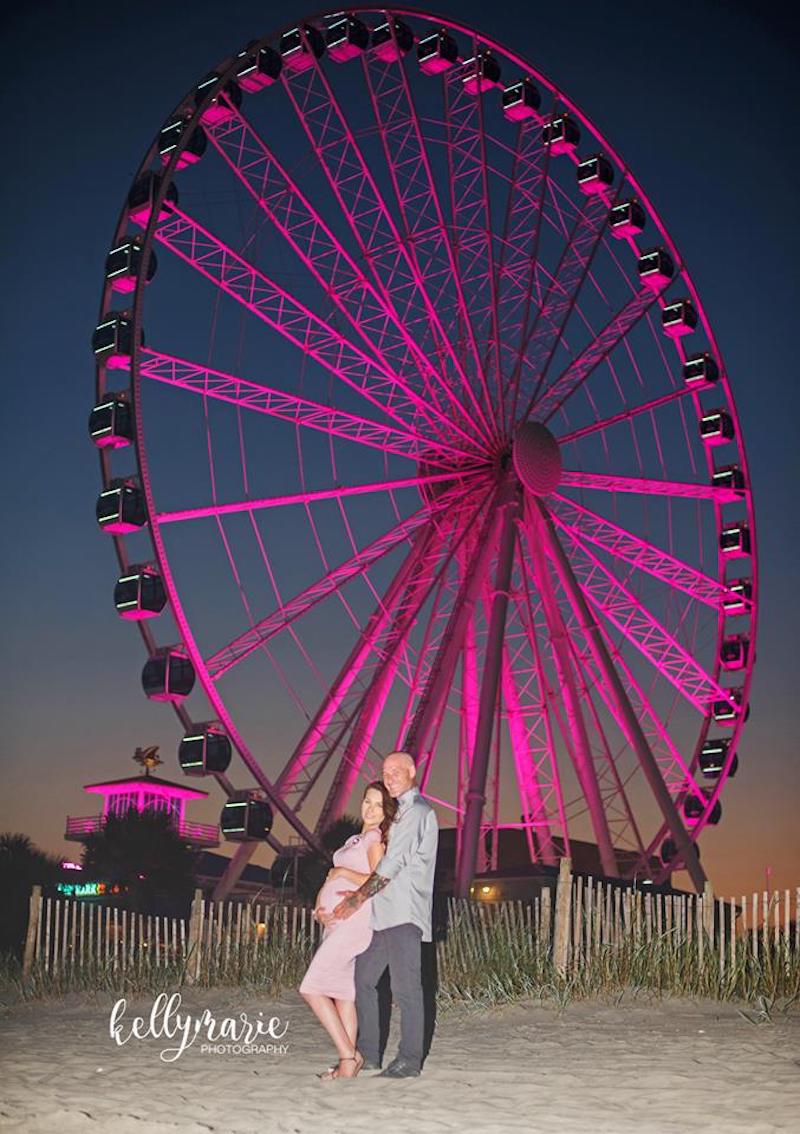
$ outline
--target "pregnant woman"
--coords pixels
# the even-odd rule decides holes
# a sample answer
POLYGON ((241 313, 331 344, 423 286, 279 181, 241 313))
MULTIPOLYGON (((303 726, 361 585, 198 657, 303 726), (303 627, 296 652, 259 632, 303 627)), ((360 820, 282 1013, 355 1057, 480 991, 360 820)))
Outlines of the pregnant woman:
POLYGON ((342 921, 332 918, 331 912, 345 893, 356 890, 369 876, 385 853, 389 830, 398 806, 381 781, 373 781, 365 790, 361 806, 362 829, 360 834, 352 836, 333 856, 333 866, 317 896, 313 916, 324 925, 323 938, 299 987, 300 992, 331 1037, 339 1056, 338 1065, 318 1075, 321 1079, 354 1078, 363 1066, 364 1058, 356 1049, 357 1022, 354 975, 355 957, 367 948, 371 939, 371 901, 365 902, 358 911, 342 921))

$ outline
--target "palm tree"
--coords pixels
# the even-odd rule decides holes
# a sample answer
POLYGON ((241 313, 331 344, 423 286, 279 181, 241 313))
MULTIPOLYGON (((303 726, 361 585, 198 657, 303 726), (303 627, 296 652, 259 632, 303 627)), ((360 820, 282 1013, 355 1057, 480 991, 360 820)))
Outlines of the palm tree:
POLYGON ((196 854, 183 842, 166 812, 146 809, 140 812, 132 808, 122 816, 108 814, 102 829, 87 836, 83 856, 83 867, 86 875, 102 878, 125 885, 128 893, 127 907, 136 912, 182 914, 188 910, 195 882, 196 854))
POLYGON ((12 951, 21 958, 28 915, 28 901, 32 886, 37 884, 44 886, 55 883, 60 878, 60 859, 41 850, 33 844, 28 836, 20 833, 5 832, 0 835, 0 891, 2 895, 2 904, 0 908, 0 951, 12 951))

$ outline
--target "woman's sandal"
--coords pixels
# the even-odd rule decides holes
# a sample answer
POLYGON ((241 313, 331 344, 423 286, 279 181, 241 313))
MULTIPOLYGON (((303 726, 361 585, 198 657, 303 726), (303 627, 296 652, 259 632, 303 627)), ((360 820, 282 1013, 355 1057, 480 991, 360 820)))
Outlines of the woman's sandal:
POLYGON ((329 1068, 324 1072, 321 1073, 317 1076, 323 1081, 328 1081, 332 1079, 344 1078, 355 1078, 358 1074, 363 1066, 364 1062, 364 1056, 357 1052, 357 1055, 352 1057, 342 1057, 336 1066, 329 1068), (355 1070, 352 1076, 344 1076, 339 1074, 339 1070, 341 1062, 354 1061, 357 1065, 355 1070))

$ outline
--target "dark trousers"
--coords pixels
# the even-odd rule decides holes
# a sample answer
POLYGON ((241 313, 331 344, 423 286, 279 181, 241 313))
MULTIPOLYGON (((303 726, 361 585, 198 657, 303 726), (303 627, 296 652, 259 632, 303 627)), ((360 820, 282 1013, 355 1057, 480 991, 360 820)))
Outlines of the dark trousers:
POLYGON ((424 1007, 421 970, 421 944, 422 930, 416 925, 407 923, 374 932, 369 947, 356 957, 355 972, 356 1002, 359 1028, 358 1047, 367 1061, 378 1063, 380 1058, 380 1032, 378 984, 388 964, 393 997, 401 1010, 401 1035, 398 1056, 417 1068, 421 1067, 423 1056, 424 1030, 424 1007))

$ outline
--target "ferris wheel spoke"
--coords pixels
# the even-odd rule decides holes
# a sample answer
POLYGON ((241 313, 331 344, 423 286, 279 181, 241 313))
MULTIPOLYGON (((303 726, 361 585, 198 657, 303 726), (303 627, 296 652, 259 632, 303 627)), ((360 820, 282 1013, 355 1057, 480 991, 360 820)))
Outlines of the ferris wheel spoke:
MULTIPOLYGON (((581 653, 573 634, 570 638, 570 649, 576 671, 581 675, 582 702, 587 708, 592 720, 594 730, 604 754, 606 766, 610 775, 612 785, 609 793, 606 797, 606 810, 609 811, 612 800, 620 800, 626 827, 631 831, 640 855, 644 856, 645 848, 642 837, 621 776, 592 694, 592 670, 581 653)), ((619 833, 616 839, 619 843, 620 837, 619 833)))
POLYGON ((686 399, 698 392, 690 386, 683 386, 666 394, 603 419, 599 419, 590 425, 559 435, 557 439, 561 446, 575 442, 585 437, 623 423, 634 420, 638 416, 658 411, 662 406, 686 399))
POLYGON ((575 542, 585 540, 609 552, 616 558, 650 574, 672 588, 676 588, 717 610, 727 597, 735 598, 724 584, 619 526, 565 497, 555 494, 550 501, 550 514, 557 525, 575 542))
POLYGON ((440 465, 450 467, 454 457, 464 460, 474 459, 475 454, 438 439, 428 439, 412 430, 397 429, 255 382, 147 348, 142 348, 140 356, 140 372, 143 377, 284 421, 338 438, 425 463, 426 467, 440 465))
POLYGON ((540 397, 532 399, 531 412, 535 411, 536 419, 546 423, 583 384, 599 364, 608 357, 658 299, 660 293, 652 289, 642 287, 606 325, 593 340, 548 387, 544 389, 540 397))
POLYGON ((670 633, 588 548, 571 532, 562 527, 568 543, 571 568, 585 597, 655 668, 662 676, 672 683, 697 710, 705 715, 711 701, 725 699, 725 694, 714 677, 708 674, 670 633))
MULTIPOLYGON (((402 219, 405 235, 421 273, 433 310, 440 311, 443 296, 453 295, 460 322, 467 333, 466 353, 477 375, 481 373, 479 353, 468 317, 468 309, 444 215, 423 136, 419 118, 402 60, 382 61, 372 51, 363 57, 364 74, 387 165, 402 219)), ((482 408, 470 383, 464 386, 464 396, 491 433, 492 427, 489 417, 491 403, 482 408)), ((386 15, 394 36, 391 15, 386 15)))
MULTIPOLYGON (((433 724, 429 751, 427 757, 423 757, 423 767, 420 782, 420 791, 430 799, 442 805, 444 801, 429 794, 428 784, 435 762, 437 753, 439 749, 439 739, 449 705, 446 697, 441 703, 438 714, 433 724)), ((463 814, 463 810, 454 806, 453 804, 449 804, 450 809, 456 812, 460 819, 463 814)))
POLYGON ((322 831, 330 820, 345 808, 365 761, 392 685, 400 663, 401 641, 389 652, 373 677, 361 701, 342 759, 336 769, 333 780, 320 813, 318 830, 322 831))
MULTIPOLYGON (((663 713, 657 712, 632 674, 628 665, 614 647, 605 628, 598 623, 596 629, 609 660, 612 656, 623 688, 625 699, 640 728, 645 741, 659 770, 665 786, 676 807, 687 793, 693 795, 705 807, 707 797, 688 767, 662 720, 663 713)), ((638 738, 625 713, 620 712, 619 703, 600 668, 594 666, 594 661, 584 650, 582 656, 587 671, 593 673, 597 688, 607 708, 635 752, 638 738)), ((647 869, 655 848, 670 831, 669 816, 665 816, 663 825, 641 852, 641 865, 647 869)), ((655 801, 659 805, 659 795, 654 792, 655 801)))
MULTIPOLYGON (((463 813, 466 787, 469 781, 470 760, 474 749, 477 720, 479 692, 478 677, 478 650, 475 620, 469 619, 465 630, 461 660, 461 720, 460 747, 458 762, 457 802, 463 813)), ((465 561, 459 562, 459 576, 463 577, 465 561)))
POLYGON ((536 627, 536 612, 531 593, 531 573, 524 559, 520 542, 520 553, 521 600, 518 605, 521 621, 527 637, 528 646, 535 669, 535 679, 538 683, 539 695, 542 710, 543 726, 542 744, 540 750, 544 752, 548 761, 551 789, 555 797, 555 805, 562 834, 565 854, 571 855, 564 793, 560 776, 553 724, 554 703, 543 661, 540 642, 536 627))
MULTIPOLYGON (((702 793, 680 751, 673 740, 663 720, 663 714, 657 711, 640 684, 634 677, 630 667, 613 643, 605 626, 598 622, 595 626, 608 658, 613 660, 627 702, 640 727, 670 795, 674 798, 688 787, 701 798, 702 793)), ((582 634, 578 613, 571 607, 570 624, 573 642, 587 669, 595 678, 595 687, 621 731, 635 751, 635 734, 631 730, 627 715, 621 712, 612 687, 588 647, 581 648, 578 639, 582 634)))
POLYGON ((283 796, 298 794, 304 797, 316 781, 318 772, 327 763, 352 720, 353 710, 348 711, 346 698, 355 696, 357 705, 363 695, 362 671, 366 672, 378 645, 392 619, 392 612, 412 578, 416 567, 432 549, 438 554, 439 544, 434 526, 430 525, 417 534, 412 550, 403 560, 383 596, 374 609, 364 629, 276 782, 276 790, 283 796))
POLYGON ((618 866, 600 790, 598 776, 585 722, 576 678, 572 667, 569 640, 550 576, 543 548, 541 531, 542 522, 534 508, 527 508, 525 530, 534 578, 548 629, 549 643, 574 744, 575 769, 589 812, 603 867, 604 873, 612 877, 618 876, 618 866))
MULTIPOLYGON (((441 584, 455 553, 458 540, 442 557, 443 543, 433 554, 422 559, 409 580, 404 596, 394 607, 391 626, 380 647, 381 659, 366 690, 346 746, 342 763, 336 773, 321 813, 320 822, 324 822, 326 817, 336 815, 346 804, 384 708, 391 684, 410 634, 418 619, 419 613, 434 589, 441 584)), ((458 522, 453 525, 454 531, 459 532, 458 522)))
MULTIPOLYGON (((526 420, 542 385, 595 254, 600 245, 612 202, 606 192, 587 197, 571 230, 551 283, 524 342, 520 349, 515 370, 515 381, 518 387, 523 385, 525 379, 530 379, 534 387, 521 420, 526 420)), ((516 417, 516 399, 511 418, 516 417)))
MULTIPOLYGON (((450 576, 442 575, 434 599, 433 607, 420 648, 405 708, 403 723, 397 733, 396 748, 408 747, 404 744, 405 731, 416 701, 425 685, 430 668, 427 662, 428 651, 436 652, 441 636, 442 627, 446 625, 456 589, 450 576)), ((417 766, 421 769, 420 788, 426 795, 426 787, 435 763, 440 732, 449 707, 449 697, 453 690, 451 685, 440 699, 434 713, 425 747, 416 751, 415 755, 417 766)), ((454 805, 449 806, 462 818, 465 808, 459 791, 454 805)), ((470 631, 468 619, 465 635, 470 631)))
MULTIPOLYGON (((478 346, 476 381, 480 382, 484 397, 496 421, 502 410, 500 402, 500 372, 497 283, 491 202, 488 177, 483 98, 480 92, 471 90, 464 82, 463 66, 456 66, 443 76, 446 143, 450 188, 450 204, 456 242, 455 266, 461 291, 467 301, 461 333, 478 346), (481 347, 493 358, 495 398, 490 391, 489 368, 483 366, 480 356, 481 347)), ((479 42, 474 37, 470 46, 473 59, 478 60, 479 42)))
POLYGON ((367 278, 254 128, 238 111, 232 111, 230 117, 208 127, 207 132, 219 153, 307 268, 378 361, 382 368, 402 375, 409 384, 423 376, 427 394, 439 381, 439 375, 402 323, 398 314, 367 278))
POLYGON ((257 499, 248 499, 223 504, 159 513, 156 518, 159 524, 186 521, 241 512, 251 512, 265 509, 298 505, 308 505, 329 500, 341 500, 353 496, 412 488, 418 488, 445 482, 452 482, 454 478, 470 479, 470 474, 464 473, 442 472, 444 473, 350 486, 342 486, 311 492, 275 496, 257 499))
POLYGON ((213 679, 218 680, 233 667, 244 660, 260 647, 333 593, 338 591, 353 579, 362 575, 377 562, 415 534, 422 526, 429 522, 431 513, 427 507, 423 507, 352 556, 345 562, 327 573, 284 603, 276 610, 239 635, 206 659, 206 668, 213 679))
POLYGON ((711 501, 718 505, 735 502, 744 498, 748 490, 695 483, 588 473, 563 469, 560 482, 561 486, 589 489, 610 492, 627 492, 648 495, 677 497, 711 501))
POLYGON ((635 752, 654 797, 698 891, 702 891, 705 881, 705 874, 661 773, 660 769, 606 645, 606 640, 592 615, 589 603, 589 596, 579 582, 572 565, 559 541, 548 513, 539 500, 529 501, 528 516, 533 515, 535 509, 540 521, 536 526, 547 553, 553 561, 562 587, 574 612, 577 623, 591 653, 598 670, 611 693, 618 721, 624 722, 624 730, 635 752))
MULTIPOLYGON (((333 191, 377 286, 423 354, 437 361, 438 387, 429 394, 441 414, 440 397, 451 399, 446 367, 450 367, 462 384, 466 385, 466 375, 433 307, 419 266, 407 242, 403 240, 377 186, 375 179, 321 67, 317 63, 306 70, 287 75, 286 68, 282 73, 282 82, 319 163, 333 191)), ((461 405, 459 412, 461 419, 474 429, 478 424, 461 405)), ((491 433, 483 429, 484 441, 491 441, 491 433)))
MULTIPOLYGON (((475 873, 485 802, 486 783, 491 751, 492 733, 496 733, 498 747, 500 742, 499 702, 503 646, 516 542, 516 522, 521 502, 521 494, 514 485, 512 491, 499 507, 498 553, 493 585, 486 613, 488 625, 479 700, 475 742, 471 763, 461 844, 456 869, 456 895, 467 898, 471 880, 475 873)), ((481 580, 484 594, 488 592, 488 571, 481 580)), ((498 820, 495 806, 494 825, 498 820)))
MULTIPOLYGON (((503 379, 503 395, 504 413, 511 390, 517 353, 526 338, 532 303, 537 287, 537 275, 545 196, 550 166, 550 149, 542 144, 539 119, 528 125, 520 123, 514 157, 514 164, 507 205, 499 280, 500 338, 506 346, 503 379)), ((549 118, 555 115, 555 101, 549 118)))
POLYGON ((221 290, 282 336, 404 427, 408 426, 408 418, 419 417, 434 429, 457 430, 468 443, 474 445, 474 438, 447 418, 442 418, 427 401, 408 387, 397 375, 379 370, 377 362, 310 310, 287 291, 234 252, 201 225, 176 207, 172 205, 169 218, 154 231, 155 239, 221 290))
MULTIPOLYGON (((404 740, 415 705, 430 670, 430 660, 435 654, 441 634, 441 629, 447 618, 452 605, 454 587, 450 571, 446 569, 439 573, 436 586, 432 593, 430 612, 427 618, 422 637, 416 652, 416 660, 408 659, 408 694, 405 699, 405 706, 396 735, 395 747, 401 749, 404 745, 404 740)), ((469 539, 468 535, 459 541, 455 554, 456 561, 462 554, 469 539)))
POLYGON ((557 859, 542 786, 540 782, 534 744, 544 745, 547 752, 548 735, 540 736, 545 723, 545 716, 542 705, 538 705, 533 713, 523 710, 517 690, 508 644, 504 643, 502 678, 502 695, 507 715, 509 732, 523 819, 529 851, 533 862, 540 857, 547 865, 554 865, 557 859))
POLYGON ((461 650, 466 622, 471 615, 483 584, 484 577, 489 568, 499 522, 512 500, 514 489, 510 481, 497 487, 490 505, 486 510, 476 539, 469 566, 460 585, 441 640, 436 649, 429 672, 406 737, 404 746, 413 754, 426 752, 427 744, 440 702, 451 686, 455 665, 461 650))
MULTIPOLYGON (((413 555, 408 556, 373 612, 363 632, 277 782, 278 791, 298 794, 298 805, 305 798, 343 737, 353 725, 367 698, 369 687, 388 660, 399 655, 410 629, 433 588, 446 571, 454 549, 467 531, 456 512, 446 516, 443 531, 438 533, 433 525, 419 537, 413 555), (447 541, 453 539, 455 544, 448 549, 447 541)), ((323 829, 341 797, 344 782, 351 773, 346 771, 335 778, 318 819, 317 830, 323 829)), ((484 496, 473 514, 473 519, 485 502, 484 496)))

